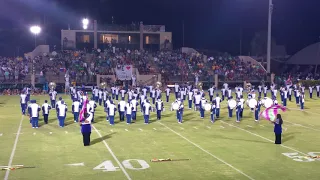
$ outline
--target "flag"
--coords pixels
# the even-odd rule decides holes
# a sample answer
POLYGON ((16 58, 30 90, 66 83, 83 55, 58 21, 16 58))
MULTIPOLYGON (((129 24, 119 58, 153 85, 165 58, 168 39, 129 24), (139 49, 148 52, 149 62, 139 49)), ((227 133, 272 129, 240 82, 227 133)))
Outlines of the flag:
POLYGON ((85 120, 84 113, 85 113, 87 109, 86 109, 88 101, 88 96, 85 101, 83 103, 82 108, 79 114, 80 123, 81 122, 85 120))
POLYGON ((289 76, 285 83, 287 84, 285 85, 292 85, 291 75, 289 75, 289 76))
POLYGON ((279 105, 274 105, 270 107, 265 109, 264 111, 260 113, 260 117, 261 116, 267 120, 272 121, 273 121, 277 118, 276 117, 280 110, 284 112, 286 111, 286 107, 279 105))

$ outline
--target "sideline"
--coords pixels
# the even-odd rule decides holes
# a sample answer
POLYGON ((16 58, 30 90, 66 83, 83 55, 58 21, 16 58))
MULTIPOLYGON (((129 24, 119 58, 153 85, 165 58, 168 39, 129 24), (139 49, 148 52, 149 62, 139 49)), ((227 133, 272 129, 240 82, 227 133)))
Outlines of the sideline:
MULTIPOLYGON (((8 164, 8 167, 11 167, 12 166, 12 162, 14 157, 17 145, 22 127, 22 123, 24 119, 24 116, 22 115, 19 126, 16 136, 13 148, 11 154, 8 164)), ((9 175, 10 171, 11 170, 7 169, 5 175, 4 180, 8 180, 9 175)))

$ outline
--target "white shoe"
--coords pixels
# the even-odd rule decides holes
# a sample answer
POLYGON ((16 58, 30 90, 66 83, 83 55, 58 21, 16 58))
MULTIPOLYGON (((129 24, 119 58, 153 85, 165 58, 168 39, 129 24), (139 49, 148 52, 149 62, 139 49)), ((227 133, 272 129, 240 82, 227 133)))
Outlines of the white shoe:
POLYGON ((31 127, 34 128, 36 127, 31 127))
POLYGON ((76 122, 75 120, 74 122, 76 122))
POLYGON ((35 128, 38 129, 38 127, 35 128))

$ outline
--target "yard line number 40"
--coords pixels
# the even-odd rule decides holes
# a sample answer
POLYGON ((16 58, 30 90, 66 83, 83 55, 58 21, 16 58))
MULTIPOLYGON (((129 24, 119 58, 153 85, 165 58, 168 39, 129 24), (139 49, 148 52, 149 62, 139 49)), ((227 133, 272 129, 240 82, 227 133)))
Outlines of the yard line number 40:
MULTIPOLYGON (((150 167, 148 163, 146 161, 137 159, 127 159, 129 160, 124 160, 122 163, 125 168, 132 170, 141 170, 148 169, 150 167), (135 167, 130 163, 134 161, 138 163, 141 166, 139 167, 135 167)), ((111 160, 108 160, 103 162, 94 168, 92 169, 95 170, 103 170, 105 172, 111 172, 116 171, 120 168, 114 166, 111 160)))
POLYGON ((320 160, 319 159, 315 159, 311 158, 312 157, 318 156, 320 156, 320 152, 311 152, 307 153, 308 155, 308 156, 303 156, 299 155, 299 153, 281 153, 284 155, 290 158, 295 161, 302 162, 312 162, 316 160, 320 160), (310 157, 307 157, 309 156, 312 156, 310 157))

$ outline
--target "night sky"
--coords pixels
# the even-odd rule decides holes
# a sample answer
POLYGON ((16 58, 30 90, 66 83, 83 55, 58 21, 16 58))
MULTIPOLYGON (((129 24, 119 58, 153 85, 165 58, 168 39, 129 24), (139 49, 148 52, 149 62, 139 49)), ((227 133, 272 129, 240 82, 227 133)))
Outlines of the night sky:
MULTIPOLYGON (((87 16, 90 20, 97 19, 99 23, 105 24, 113 22, 111 17, 113 16, 116 24, 129 24, 142 21, 146 24, 151 25, 165 25, 167 31, 172 31, 174 48, 178 48, 182 46, 182 25, 184 21, 185 33, 185 46, 196 48, 216 50, 224 52, 228 52, 234 55, 239 55, 240 39, 242 36, 242 54, 248 54, 250 50, 250 43, 255 33, 261 31, 267 31, 268 4, 268 0, 163 0, 159 1, 153 0, 0 0, 0 55, 12 55, 29 51, 33 49, 34 41, 33 37, 29 32, 29 26, 33 24, 40 24, 44 27, 44 31, 38 41, 43 44, 46 41, 48 45, 60 44, 60 29, 68 29, 68 24, 74 29, 81 29, 81 19, 87 16), (47 34, 47 38, 43 38, 43 34, 47 34)), ((320 31, 320 0, 274 0, 273 27, 273 35, 278 45, 285 45, 287 49, 288 54, 293 54, 306 46, 319 41, 320 31)))

